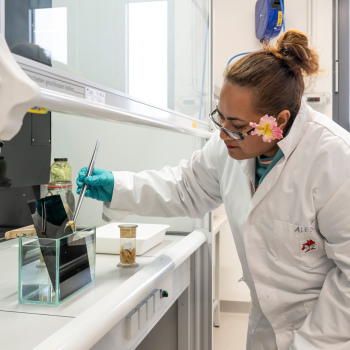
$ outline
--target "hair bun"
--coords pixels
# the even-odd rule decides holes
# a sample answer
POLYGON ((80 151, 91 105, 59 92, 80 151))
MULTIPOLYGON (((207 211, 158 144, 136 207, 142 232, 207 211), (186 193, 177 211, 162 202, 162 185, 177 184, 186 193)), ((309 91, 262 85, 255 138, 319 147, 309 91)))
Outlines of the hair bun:
POLYGON ((271 52, 276 56, 280 58, 285 60, 290 65, 293 70, 299 67, 303 71, 304 75, 311 75, 317 73, 319 70, 319 62, 318 55, 316 51, 309 47, 309 42, 307 36, 303 33, 299 31, 295 30, 288 30, 279 37, 276 44, 276 48, 270 48, 271 52))

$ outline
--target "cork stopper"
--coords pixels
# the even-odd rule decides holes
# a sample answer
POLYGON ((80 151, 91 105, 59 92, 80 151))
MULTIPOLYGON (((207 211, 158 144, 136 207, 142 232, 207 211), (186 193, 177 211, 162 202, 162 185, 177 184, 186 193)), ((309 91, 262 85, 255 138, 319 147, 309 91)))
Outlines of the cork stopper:
POLYGON ((139 226, 135 224, 122 224, 117 226, 120 228, 120 237, 123 238, 136 238, 136 228, 139 226))

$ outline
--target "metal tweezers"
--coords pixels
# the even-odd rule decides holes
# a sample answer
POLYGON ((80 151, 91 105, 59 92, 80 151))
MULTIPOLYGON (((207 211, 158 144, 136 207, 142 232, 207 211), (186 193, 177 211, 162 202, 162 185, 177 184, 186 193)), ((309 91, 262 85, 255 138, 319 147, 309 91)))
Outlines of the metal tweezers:
MULTIPOLYGON (((78 201, 73 217, 73 222, 76 222, 77 217, 84 198, 87 187, 87 186, 84 181, 78 201)), ((100 144, 100 140, 98 139, 96 143, 95 149, 91 160, 87 171, 85 176, 84 179, 92 174, 97 154, 100 144)))

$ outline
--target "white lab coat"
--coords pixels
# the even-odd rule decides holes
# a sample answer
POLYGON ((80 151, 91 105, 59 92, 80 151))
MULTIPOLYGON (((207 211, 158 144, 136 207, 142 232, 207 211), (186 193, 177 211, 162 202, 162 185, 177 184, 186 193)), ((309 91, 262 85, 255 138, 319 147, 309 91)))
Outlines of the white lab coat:
POLYGON ((256 192, 254 191, 255 159, 239 161, 230 158, 225 145, 216 132, 202 150, 195 152, 190 161, 182 161, 178 167, 166 167, 159 171, 145 171, 140 173, 120 172, 114 173, 115 184, 112 202, 104 205, 104 215, 118 221, 130 213, 146 216, 179 216, 200 217, 224 203, 243 270, 244 279, 251 291, 252 301, 248 334, 248 349, 281 350, 346 350, 350 348, 350 134, 328 118, 303 103, 300 111, 288 136, 277 144, 283 150, 284 156, 267 175, 256 192))

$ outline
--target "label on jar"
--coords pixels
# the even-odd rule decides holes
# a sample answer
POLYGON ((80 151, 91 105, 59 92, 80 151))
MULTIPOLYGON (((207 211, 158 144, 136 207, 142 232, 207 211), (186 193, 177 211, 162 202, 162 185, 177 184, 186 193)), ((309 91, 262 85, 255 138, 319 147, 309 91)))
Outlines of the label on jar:
POLYGON ((121 227, 120 230, 120 237, 123 238, 136 238, 136 227, 130 228, 125 228, 121 227))
POLYGON ((128 249, 132 249, 132 242, 127 242, 123 244, 123 246, 125 250, 128 249))

